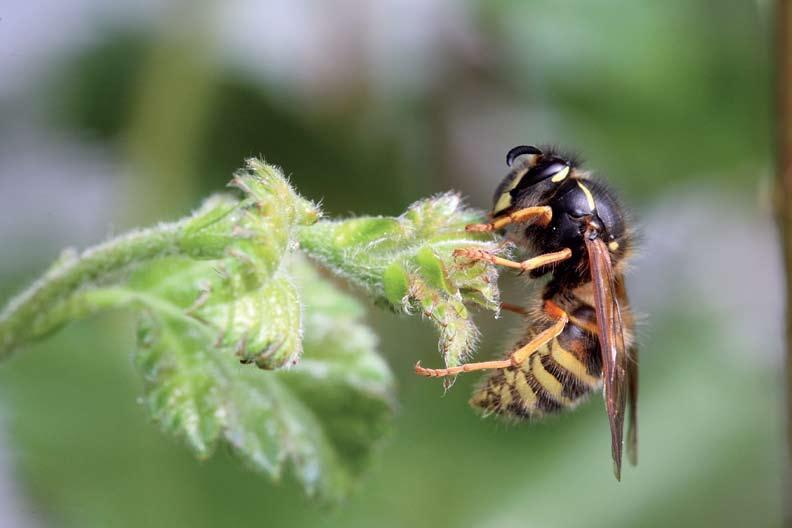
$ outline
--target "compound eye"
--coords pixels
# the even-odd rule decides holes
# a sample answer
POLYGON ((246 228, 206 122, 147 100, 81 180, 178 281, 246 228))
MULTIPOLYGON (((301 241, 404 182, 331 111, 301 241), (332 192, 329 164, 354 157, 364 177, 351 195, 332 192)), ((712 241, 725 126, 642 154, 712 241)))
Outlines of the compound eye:
POLYGON ((555 183, 563 181, 567 176, 570 170, 569 164, 561 161, 556 161, 543 167, 536 173, 535 180, 540 181, 550 178, 555 183))
POLYGON ((508 166, 511 167, 514 161, 519 157, 525 155, 537 155, 541 156, 543 154, 541 150, 533 146, 522 145, 513 148, 507 153, 506 160, 508 166))

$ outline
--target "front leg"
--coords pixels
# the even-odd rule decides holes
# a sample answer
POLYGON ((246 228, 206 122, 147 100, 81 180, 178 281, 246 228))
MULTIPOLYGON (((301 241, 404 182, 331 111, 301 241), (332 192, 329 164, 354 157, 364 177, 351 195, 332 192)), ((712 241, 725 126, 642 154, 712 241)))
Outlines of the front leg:
POLYGON ((520 209, 494 219, 492 222, 480 224, 471 224, 465 227, 467 232, 490 232, 497 231, 511 224, 520 223, 527 223, 534 220, 541 226, 547 226, 550 222, 552 218, 552 209, 548 206, 537 206, 520 209))

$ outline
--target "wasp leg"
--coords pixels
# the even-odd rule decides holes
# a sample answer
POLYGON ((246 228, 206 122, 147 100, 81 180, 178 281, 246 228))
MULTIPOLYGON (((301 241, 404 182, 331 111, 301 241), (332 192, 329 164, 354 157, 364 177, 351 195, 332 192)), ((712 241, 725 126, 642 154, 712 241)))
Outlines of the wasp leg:
POLYGON ((525 316, 529 314, 529 310, 522 306, 516 305, 509 303, 500 303, 500 309, 504 311, 508 311, 514 313, 525 316))
POLYGON ((542 226, 548 225, 552 218, 552 209, 548 206, 536 206, 521 209, 493 220, 492 222, 480 224, 471 224, 465 227, 467 232, 490 232, 499 230, 511 224, 520 223, 525 223, 534 219, 538 219, 537 223, 542 226))
POLYGON ((521 262, 517 262, 502 258, 480 249, 474 248, 460 248, 453 252, 455 257, 465 257, 472 260, 483 260, 493 264, 511 268, 518 269, 524 272, 532 270, 547 265, 563 261, 571 257, 572 253, 570 249, 566 248, 560 251, 541 255, 521 262))
POLYGON ((456 375, 460 373, 467 372, 515 367, 522 365, 531 354, 559 335, 565 327, 568 321, 567 313, 561 311, 557 320, 553 325, 539 333, 528 343, 514 352, 506 359, 502 360, 471 363, 455 367, 440 369, 432 369, 421 367, 420 362, 415 364, 415 374, 427 377, 443 377, 456 375))

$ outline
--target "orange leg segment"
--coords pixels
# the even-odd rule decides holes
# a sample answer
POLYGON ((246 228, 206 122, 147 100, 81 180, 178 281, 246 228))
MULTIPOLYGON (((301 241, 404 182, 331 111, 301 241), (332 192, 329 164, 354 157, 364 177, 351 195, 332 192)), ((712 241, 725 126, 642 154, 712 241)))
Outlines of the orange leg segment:
POLYGON ((509 214, 499 217, 488 223, 480 224, 471 224, 465 227, 467 232, 490 232, 499 230, 511 224, 520 223, 526 223, 535 219, 539 225, 544 226, 548 225, 552 218, 552 209, 548 206, 537 206, 520 209, 509 214))
POLYGON ((547 265, 563 261, 571 257, 572 253, 570 249, 566 248, 560 251, 541 255, 521 262, 517 262, 502 258, 480 249, 476 248, 460 248, 453 252, 455 257, 464 257, 473 260, 484 260, 493 264, 520 270, 524 272, 532 270, 547 265))
POLYGON ((430 369, 421 367, 420 362, 416 363, 415 368, 416 374, 427 377, 443 377, 456 375, 460 373, 467 372, 515 367, 522 365, 531 354, 559 335, 565 327, 568 321, 567 313, 561 311, 560 316, 554 324, 538 334, 528 343, 514 352, 506 359, 502 360, 471 363, 455 367, 440 369, 430 369))

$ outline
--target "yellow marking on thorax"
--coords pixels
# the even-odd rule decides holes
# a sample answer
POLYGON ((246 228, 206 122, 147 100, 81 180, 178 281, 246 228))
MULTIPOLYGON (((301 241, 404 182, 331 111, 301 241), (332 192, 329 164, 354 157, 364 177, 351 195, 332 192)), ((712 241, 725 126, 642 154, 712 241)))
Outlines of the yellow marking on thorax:
POLYGON ((531 356, 531 371, 534 377, 537 381, 548 393, 554 400, 563 405, 568 405, 571 403, 567 398, 563 396, 563 384, 547 371, 541 361, 540 354, 536 353, 531 356))
POLYGON ((528 155, 526 161, 521 165, 522 172, 516 175, 509 185, 499 197, 493 209, 492 213, 495 215, 512 206, 513 201, 510 192, 516 188, 525 176, 536 163, 538 156, 536 155, 528 155))
POLYGON ((591 212, 595 211, 596 207, 594 199, 592 194, 590 190, 584 185, 578 181, 577 183, 580 188, 584 193, 586 197, 587 203, 591 212))
POLYGON ((496 203, 493 209, 493 214, 496 215, 502 211, 509 208, 512 204, 512 198, 509 192, 504 192, 500 197, 496 203))
POLYGON ((566 166, 552 177, 551 180, 552 182, 557 183, 562 181, 566 178, 569 173, 570 169, 568 166, 566 166))
POLYGON ((585 365, 575 356, 570 352, 562 347, 555 339, 552 346, 551 356, 558 364, 572 374, 576 378, 585 384, 591 387, 595 386, 600 382, 597 378, 589 374, 585 365))
POLYGON ((616 251, 618 250, 620 246, 618 242, 616 241, 611 241, 608 245, 609 249, 612 251, 616 251))

